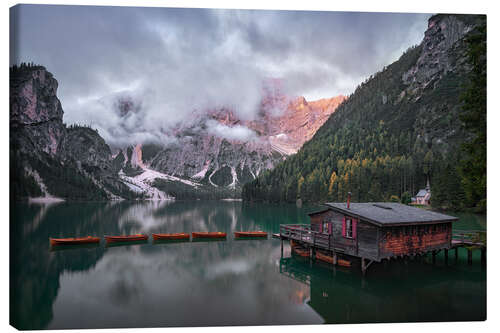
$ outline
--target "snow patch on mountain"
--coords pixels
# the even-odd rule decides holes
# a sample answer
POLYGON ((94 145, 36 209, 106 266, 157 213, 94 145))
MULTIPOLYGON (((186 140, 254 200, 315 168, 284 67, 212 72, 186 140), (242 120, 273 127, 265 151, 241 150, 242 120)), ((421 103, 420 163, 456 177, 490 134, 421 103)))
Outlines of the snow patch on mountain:
POLYGON ((232 166, 230 166, 232 178, 232 180, 231 184, 228 185, 229 188, 234 189, 235 189, 237 180, 238 180, 236 171, 234 167, 232 166))
POLYGON ((191 177, 191 178, 196 179, 202 179, 204 178, 206 174, 209 169, 210 165, 210 161, 207 161, 203 169, 199 172, 191 177))

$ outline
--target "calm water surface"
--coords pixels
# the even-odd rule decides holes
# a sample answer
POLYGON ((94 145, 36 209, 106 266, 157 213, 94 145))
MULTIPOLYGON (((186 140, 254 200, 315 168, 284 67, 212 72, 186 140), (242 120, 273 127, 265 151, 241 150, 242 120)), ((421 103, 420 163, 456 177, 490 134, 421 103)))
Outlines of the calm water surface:
MULTIPOLYGON (((18 204, 12 207, 11 236, 11 324, 21 329, 105 328, 118 327, 296 324, 421 321, 482 320, 486 318, 486 268, 480 265, 479 251, 475 251, 473 266, 466 265, 466 250, 461 250, 457 263, 452 252, 448 266, 440 256, 433 266, 429 258, 416 261, 371 265, 367 276, 362 278, 359 267, 333 269, 329 265, 291 256, 289 247, 285 244, 283 258, 279 240, 234 240, 232 233, 239 230, 259 230, 276 233, 282 223, 308 223, 307 213, 317 208, 312 206, 299 208, 293 205, 250 204, 238 202, 210 201, 187 202, 148 202, 66 203, 43 205, 18 204), (50 251, 49 237, 95 236, 161 232, 189 232, 194 231, 224 231, 229 234, 226 241, 151 244, 151 240, 144 244, 107 247, 102 242, 99 246, 50 251)), ((470 214, 454 214, 460 218, 453 228, 485 230, 486 217, 470 214)))

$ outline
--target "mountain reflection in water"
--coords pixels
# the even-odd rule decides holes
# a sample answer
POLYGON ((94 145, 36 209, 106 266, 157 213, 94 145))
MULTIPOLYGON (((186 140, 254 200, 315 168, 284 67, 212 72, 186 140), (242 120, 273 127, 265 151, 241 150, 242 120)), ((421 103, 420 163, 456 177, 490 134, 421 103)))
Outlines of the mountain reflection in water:
POLYGON ((288 245, 281 259, 280 241, 269 236, 285 223, 308 223, 307 213, 318 207, 298 207, 294 205, 249 204, 238 202, 213 201, 171 202, 122 202, 102 203, 63 203, 48 205, 16 204, 12 206, 10 244, 11 322, 16 328, 29 329, 233 325, 292 324, 374 321, 434 320, 438 309, 442 312, 441 320, 482 319, 485 314, 485 272, 479 265, 467 266, 433 267, 423 263, 409 263, 420 275, 412 277, 404 266, 392 265, 390 270, 375 269, 363 280, 357 269, 333 273, 329 266, 290 258, 288 245), (227 240, 215 242, 152 243, 151 239, 143 244, 105 247, 103 242, 98 246, 50 250, 48 237, 65 237, 186 232, 195 231, 222 231, 228 234, 227 240), (261 230, 270 233, 267 240, 233 240, 233 231, 261 230), (285 273, 298 269, 310 280, 309 285, 285 273), (464 316, 460 307, 465 301, 476 306, 464 316), (409 300, 414 304, 402 307, 409 300))

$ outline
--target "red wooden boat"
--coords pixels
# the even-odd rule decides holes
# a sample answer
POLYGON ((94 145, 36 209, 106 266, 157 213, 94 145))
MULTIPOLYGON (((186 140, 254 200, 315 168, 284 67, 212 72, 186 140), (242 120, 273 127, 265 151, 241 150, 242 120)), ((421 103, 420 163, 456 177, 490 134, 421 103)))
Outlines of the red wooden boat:
POLYGON ((302 257, 309 257, 310 255, 309 250, 299 247, 292 247, 292 251, 296 254, 302 257))
POLYGON ((226 233, 220 232, 192 232, 192 237, 195 238, 226 238, 226 233))
POLYGON ((99 237, 87 236, 88 237, 72 238, 49 238, 51 246, 52 245, 67 245, 84 244, 95 243, 99 243, 100 239, 99 237))
POLYGON ((351 262, 347 260, 342 259, 338 259, 337 262, 338 265, 341 266, 347 267, 351 267, 351 262))
POLYGON ((333 256, 330 256, 323 253, 319 251, 316 251, 315 256, 316 254, 316 259, 326 262, 330 264, 333 264, 333 256))
POLYGON ((152 235, 154 240, 182 240, 186 239, 188 240, 190 239, 190 235, 187 233, 153 233, 152 235))
POLYGON ((139 241, 143 241, 148 239, 148 235, 138 234, 134 234, 136 235, 116 236, 104 236, 106 240, 106 242, 120 242, 139 241))
POLYGON ((241 231, 239 232, 234 232, 235 237, 238 238, 243 238, 247 237, 251 238, 256 237, 267 237, 267 232, 259 231, 251 231, 245 232, 241 231))
MULTIPOLYGON (((323 253, 319 251, 316 252, 316 257, 317 259, 328 263, 333 264, 333 256, 328 255, 323 253)), ((337 265, 345 267, 351 267, 351 262, 348 260, 337 258, 337 265)))

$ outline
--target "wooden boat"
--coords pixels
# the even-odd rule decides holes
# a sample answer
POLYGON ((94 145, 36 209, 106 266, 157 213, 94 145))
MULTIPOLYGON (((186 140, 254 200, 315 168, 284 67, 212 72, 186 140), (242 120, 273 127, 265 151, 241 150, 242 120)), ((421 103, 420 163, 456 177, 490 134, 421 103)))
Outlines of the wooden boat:
POLYGON ((259 231, 252 231, 244 232, 240 231, 242 232, 234 232, 235 237, 238 238, 248 238, 263 237, 267 237, 267 232, 259 231))
POLYGON ((316 251, 315 256, 316 254, 316 259, 320 260, 321 261, 326 262, 330 264, 333 264, 333 257, 325 254, 319 251, 316 251))
POLYGON ((341 259, 339 259, 338 258, 337 263, 339 266, 347 267, 351 267, 351 262, 347 260, 341 259))
POLYGON ((190 239, 190 235, 187 233, 153 233, 152 236, 154 240, 188 240, 190 239))
POLYGON ((116 236, 104 236, 106 240, 106 242, 130 242, 143 241, 148 239, 148 235, 138 234, 134 234, 136 235, 116 236))
POLYGON ((69 245, 84 244, 95 243, 99 243, 100 239, 99 237, 87 236, 88 237, 72 238, 49 238, 51 246, 52 245, 69 245))
MULTIPOLYGON (((330 264, 333 264, 333 256, 328 255, 323 253, 319 251, 317 251, 315 255, 316 255, 316 259, 326 262, 330 264)), ((337 265, 345 267, 351 267, 351 262, 348 260, 337 258, 337 265)))
POLYGON ((292 246, 292 252, 293 252, 298 255, 302 257, 309 257, 310 255, 309 250, 298 246, 294 246, 293 248, 292 246))
POLYGON ((195 238, 226 238, 226 233, 220 232, 192 232, 192 237, 195 238))

